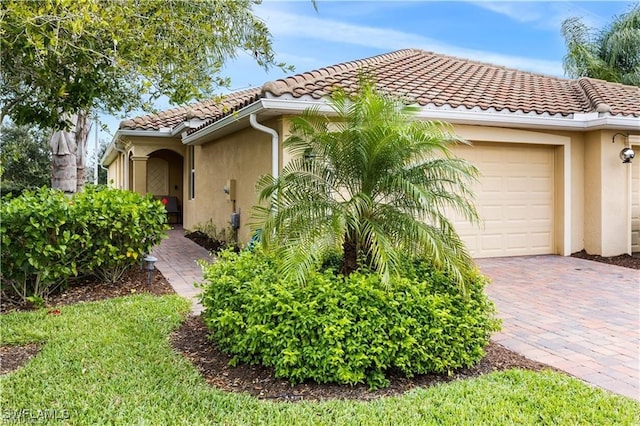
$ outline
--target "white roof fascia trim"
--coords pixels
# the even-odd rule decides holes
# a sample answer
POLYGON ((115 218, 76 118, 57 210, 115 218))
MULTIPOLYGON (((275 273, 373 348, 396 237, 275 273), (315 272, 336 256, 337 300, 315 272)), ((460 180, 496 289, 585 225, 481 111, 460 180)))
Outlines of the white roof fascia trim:
POLYGON ((139 136, 162 137, 171 137, 172 133, 171 128, 163 128, 159 130, 144 130, 122 129, 118 130, 114 136, 114 140, 119 136, 139 136))
POLYGON ((330 106, 328 100, 322 99, 305 100, 293 99, 275 99, 261 99, 262 103, 265 109, 274 109, 288 113, 299 113, 311 107, 318 107, 320 112, 335 112, 330 106))
MULTIPOLYGON (((451 110, 421 109, 415 116, 419 118, 446 121, 455 124, 484 125, 511 127, 521 127, 564 130, 596 130, 601 129, 640 130, 640 119, 632 116, 606 116, 602 117, 597 113, 574 113, 572 118, 516 114, 512 113, 451 110)), ((183 137, 182 143, 186 145, 196 144, 209 135, 213 134, 231 123, 238 121, 262 110, 276 110, 283 114, 297 114, 313 106, 318 108, 319 112, 333 114, 334 112, 326 99, 318 99, 310 100, 263 98, 190 135, 183 137)))
POLYGON ((448 121, 453 123, 460 124, 498 125, 510 127, 526 127, 567 130, 593 130, 605 128, 626 129, 640 129, 640 120, 635 117, 627 117, 609 116, 596 118, 592 116, 567 118, 551 117, 541 117, 525 115, 497 113, 491 113, 456 111, 422 110, 417 113, 417 117, 429 119, 448 121))
POLYGON ((108 146, 104 154, 100 160, 100 164, 104 165, 108 159, 111 161, 113 161, 112 155, 115 148, 115 145, 119 139, 123 136, 130 136, 165 137, 169 137, 173 136, 170 129, 164 128, 160 130, 144 130, 122 129, 117 130, 113 137, 111 142, 108 146))
MULTIPOLYGON (((497 112, 485 112, 453 110, 421 109, 415 116, 423 119, 440 120, 458 124, 469 124, 514 127, 551 128, 567 130, 594 130, 604 128, 627 129, 640 129, 640 118, 629 116, 610 116, 600 117, 598 113, 576 113, 571 117, 558 117, 542 116, 497 112)), ((319 99, 309 100, 275 99, 261 99, 265 109, 276 109, 282 112, 291 113, 297 113, 303 111, 311 106, 317 106, 321 112, 333 112, 327 101, 319 99)))
POLYGON ((180 134, 182 131, 187 130, 191 127, 184 122, 182 122, 176 126, 172 128, 171 133, 174 136, 180 134))
POLYGON ((116 157, 117 155, 113 154, 116 152, 115 147, 115 136, 114 138, 105 151, 104 155, 100 158, 99 162, 102 167, 105 164, 107 164, 107 160, 109 160, 108 164, 111 164, 116 157))
POLYGON ((220 129, 232 123, 248 117, 252 114, 264 109, 262 99, 255 102, 223 118, 218 121, 195 132, 182 138, 182 144, 189 145, 196 144, 205 138, 209 135, 214 133, 220 129))
POLYGON ((171 129, 171 135, 176 136, 182 134, 182 133, 191 129, 196 128, 201 125, 206 121, 204 120, 197 120, 193 119, 191 120, 182 122, 177 125, 171 129))
MULTIPOLYGON (((480 112, 474 111, 452 110, 420 109, 416 114, 417 118, 426 119, 441 120, 457 124, 496 125, 511 127, 528 127, 567 130, 593 130, 605 128, 619 129, 640 130, 640 118, 629 116, 608 116, 600 117, 598 113, 574 113, 573 118, 529 115, 497 112, 480 112)), ((327 101, 318 99, 310 100, 275 99, 261 99, 264 109, 276 109, 284 113, 298 113, 312 106, 318 107, 320 112, 333 112, 327 101)))

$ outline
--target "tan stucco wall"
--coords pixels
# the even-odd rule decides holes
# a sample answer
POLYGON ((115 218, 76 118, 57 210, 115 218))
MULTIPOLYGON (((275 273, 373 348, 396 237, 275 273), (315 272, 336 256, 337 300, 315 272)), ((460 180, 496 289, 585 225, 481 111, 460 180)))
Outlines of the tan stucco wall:
MULTIPOLYGON (((624 145, 610 142, 615 131, 557 131, 533 129, 516 129, 481 126, 457 125, 453 127, 460 136, 471 141, 499 143, 541 144, 555 146, 554 155, 555 166, 554 233, 556 253, 566 255, 584 249, 594 254, 613 255, 628 252, 630 245, 630 196, 630 174, 628 165, 622 165, 617 155, 624 145)), ((181 193, 185 228, 192 229, 197 225, 212 219, 219 230, 228 228, 230 215, 234 207, 222 190, 228 179, 235 179, 237 184, 236 211, 241 211, 240 242, 246 242, 250 237, 248 224, 252 207, 256 202, 255 181, 263 174, 271 172, 271 137, 250 127, 233 134, 195 146, 196 168, 196 198, 188 201, 189 164, 187 155, 188 149, 177 139, 131 138, 127 146, 133 158, 145 156, 158 149, 171 149, 184 156, 181 193)), ((285 116, 262 123, 277 130, 281 142, 289 136, 290 118, 285 116)), ((119 183, 124 177, 123 157, 119 156, 109 167, 109 178, 119 183)), ((281 146, 279 161, 281 169, 292 157, 281 146)), ((136 173, 130 161, 129 179, 132 185, 136 173)))
POLYGON ((120 175, 119 171, 121 168, 121 155, 118 155, 114 161, 108 166, 107 177, 107 185, 112 187, 121 189, 122 182, 122 178, 120 175))
POLYGON ((134 156, 147 156, 157 150, 165 149, 173 151, 183 156, 185 156, 186 148, 182 143, 180 137, 169 137, 129 136, 121 137, 121 142, 129 153, 134 156))
MULTIPOLYGON (((108 182, 114 187, 122 189, 131 189, 141 193, 146 193, 146 158, 155 151, 162 150, 169 150, 184 157, 186 152, 186 148, 182 143, 179 137, 168 138, 166 137, 137 137, 128 136, 122 137, 120 141, 131 160, 129 162, 123 154, 119 153, 110 165, 108 163, 108 182), (128 166, 128 173, 124 172, 128 166), (128 176, 128 183, 124 182, 128 176)), ((182 187, 176 193, 182 198, 182 187)), ((173 175, 175 178, 175 169, 173 175)), ((179 180, 177 177, 175 181, 179 180)))
MULTIPOLYGON (((247 224, 250 220, 251 209, 257 202, 255 184, 260 176, 271 172, 271 138, 268 134, 249 128, 214 141, 195 147, 195 198, 184 202, 185 207, 184 224, 185 229, 191 229, 212 219, 218 231, 229 228, 230 214, 234 211, 232 202, 228 200, 223 190, 228 179, 236 179, 236 211, 241 211, 241 225, 237 235, 241 243, 245 243, 250 239, 251 233, 247 224)), ((262 124, 279 129, 278 119, 262 124)), ((185 170, 185 187, 188 181, 188 166, 185 170)))
POLYGON ((584 216, 585 232, 584 241, 587 252, 595 254, 602 253, 602 211, 601 207, 602 199, 602 191, 600 190, 602 179, 601 175, 602 147, 600 134, 596 132, 591 132, 585 136, 584 150, 585 152, 585 170, 588 170, 584 178, 585 193, 584 202, 584 216))
POLYGON ((125 176, 126 158, 124 154, 118 152, 118 153, 114 160, 108 165, 107 184, 113 188, 122 189, 128 189, 129 187, 125 182, 125 176))
POLYGON ((630 164, 622 164, 618 154, 625 144, 612 142, 614 131, 595 131, 587 134, 585 144, 585 250, 590 253, 599 254, 603 256, 610 256, 628 253, 631 247, 630 220, 630 164))

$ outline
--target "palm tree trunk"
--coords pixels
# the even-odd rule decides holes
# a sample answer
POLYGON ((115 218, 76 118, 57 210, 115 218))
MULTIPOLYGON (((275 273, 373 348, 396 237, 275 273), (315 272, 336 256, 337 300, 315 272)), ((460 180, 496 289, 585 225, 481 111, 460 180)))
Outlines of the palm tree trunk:
POLYGON ((343 264, 341 273, 346 276, 350 275, 350 274, 356 270, 358 266, 357 262, 358 254, 358 248, 355 236, 353 231, 345 233, 345 238, 343 244, 343 264))
POLYGON ((76 139, 77 145, 76 166, 77 170, 76 179, 76 192, 81 192, 86 182, 86 166, 88 139, 91 128, 90 115, 83 111, 78 112, 78 119, 76 123, 76 139))
POLYGON ((51 136, 50 145, 52 152, 52 188, 58 189, 68 193, 74 193, 82 190, 85 180, 85 167, 87 142, 90 129, 90 122, 87 112, 80 111, 69 119, 73 122, 73 127, 70 131, 64 130, 58 130, 51 136))

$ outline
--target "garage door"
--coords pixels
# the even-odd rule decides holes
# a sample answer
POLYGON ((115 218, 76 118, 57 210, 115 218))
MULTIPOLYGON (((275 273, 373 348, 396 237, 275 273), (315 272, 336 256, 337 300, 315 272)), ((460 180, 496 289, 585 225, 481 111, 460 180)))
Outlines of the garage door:
POLYGON ((455 154, 471 162, 480 170, 481 176, 479 182, 473 186, 476 197, 476 206, 483 220, 482 224, 475 227, 460 219, 454 219, 456 228, 474 257, 490 257, 547 254, 554 253, 554 148, 550 146, 521 144, 475 143, 471 147, 465 146, 456 147, 455 154))
POLYGON ((632 164, 632 242, 632 252, 640 252, 640 146, 633 146, 634 151, 637 153, 637 157, 632 164))

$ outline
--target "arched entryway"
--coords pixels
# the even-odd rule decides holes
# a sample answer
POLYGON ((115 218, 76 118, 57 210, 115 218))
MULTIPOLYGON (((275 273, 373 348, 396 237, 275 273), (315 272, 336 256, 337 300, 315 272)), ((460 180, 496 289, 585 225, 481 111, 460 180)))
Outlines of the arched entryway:
POLYGON ((165 196, 176 197, 179 206, 183 206, 183 157, 175 152, 167 149, 163 149, 150 153, 147 160, 147 174, 146 178, 147 188, 147 192, 155 196, 165 196))

